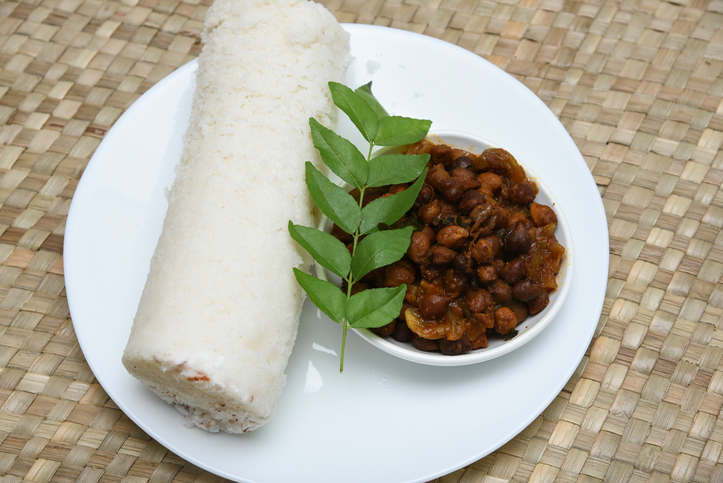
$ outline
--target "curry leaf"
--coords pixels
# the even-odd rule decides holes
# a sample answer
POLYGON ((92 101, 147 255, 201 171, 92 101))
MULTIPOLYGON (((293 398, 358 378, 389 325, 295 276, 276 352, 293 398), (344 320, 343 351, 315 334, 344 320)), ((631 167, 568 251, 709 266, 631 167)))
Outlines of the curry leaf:
POLYGON ((379 119, 376 134, 373 139, 374 143, 379 146, 397 146, 415 143, 424 138, 427 134, 431 125, 431 121, 427 120, 420 120, 398 116, 390 116, 379 119))
POLYGON ((361 220, 362 213, 356 201, 347 191, 328 180, 311 162, 306 162, 306 183, 313 200, 322 212, 341 228, 349 234, 353 234, 357 229, 361 220))
POLYGON ((415 143, 425 136, 430 126, 429 121, 389 115, 372 93, 370 83, 353 90, 339 83, 330 82, 329 86, 334 102, 349 118, 369 144, 368 158, 364 156, 352 143, 312 119, 310 123, 313 142, 325 164, 340 178, 358 189, 359 200, 333 183, 310 162, 306 162, 306 182, 310 195, 322 213, 349 235, 343 242, 328 233, 289 222, 289 234, 316 259, 317 263, 339 276, 346 282, 345 293, 331 283, 294 268, 296 279, 314 304, 327 315, 342 326, 340 372, 343 372, 346 336, 348 329, 382 327, 399 316, 406 292, 406 285, 392 288, 375 288, 359 291, 355 283, 370 272, 400 260, 409 248, 413 228, 387 229, 412 207, 424 182, 429 155, 414 155, 392 154, 369 159, 375 146, 394 146, 415 143), (364 205, 363 196, 367 188, 408 183, 416 178, 415 182, 401 192, 379 198, 364 205))
POLYGON ((364 234, 381 224, 391 225, 395 222, 411 208, 418 195, 425 180, 426 169, 413 185, 401 192, 390 196, 377 198, 365 206, 362 210, 362 219, 359 229, 360 234, 364 234))
POLYGON ((345 312, 347 300, 345 294, 337 287, 333 283, 319 279, 296 268, 293 269, 297 281, 301 287, 305 290, 312 302, 333 321, 339 323, 343 322, 345 318, 345 312))
POLYGON ((316 262, 342 278, 346 277, 349 272, 351 264, 351 255, 345 245, 335 237, 328 233, 317 229, 294 224, 290 220, 289 225, 289 231, 293 239, 297 242, 312 255, 316 262))
POLYGON ((310 123, 312 138, 314 145, 319 152, 325 164, 338 176, 343 180, 357 188, 361 188, 366 183, 368 175, 368 164, 364 156, 354 144, 319 123, 311 117, 310 123))
POLYGON ((391 264, 401 259, 408 249, 413 229, 412 227, 407 227, 403 229, 378 231, 365 237, 359 242, 351 261, 351 270, 354 280, 359 280, 365 275, 375 269, 391 264))
POLYGON ((352 328, 370 328, 381 327, 389 323, 400 315, 401 310, 406 292, 407 286, 404 284, 397 287, 391 288, 378 288, 365 290, 357 293, 350 298, 347 307, 347 316, 349 323, 352 328))
POLYGON ((329 81, 329 85, 335 105, 345 113, 350 119, 367 141, 371 143, 375 138, 379 124, 379 120, 375 111, 366 100, 349 88, 341 84, 329 81))
POLYGON ((396 154, 389 154, 372 158, 369 162, 369 172, 367 183, 368 187, 377 187, 409 182, 418 178, 430 158, 429 154, 414 155, 396 154))
POLYGON ((385 109, 372 93, 371 86, 372 88, 372 81, 366 84, 361 86, 354 91, 371 106, 377 115, 378 118, 389 116, 389 115, 385 109))

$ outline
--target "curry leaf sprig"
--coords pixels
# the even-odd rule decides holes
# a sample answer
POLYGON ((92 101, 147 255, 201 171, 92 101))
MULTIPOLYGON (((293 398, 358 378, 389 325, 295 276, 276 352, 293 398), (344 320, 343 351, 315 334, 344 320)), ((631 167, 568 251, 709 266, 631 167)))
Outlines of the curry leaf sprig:
POLYGON ((310 162, 306 162, 306 183, 312 198, 321 211, 353 240, 349 247, 327 232, 289 222, 289 231, 292 237, 313 256, 318 264, 340 277, 347 283, 344 291, 332 283, 294 268, 295 277, 313 303, 331 319, 343 326, 339 370, 343 373, 346 336, 349 328, 360 329, 384 326, 399 316, 406 291, 406 285, 354 291, 355 284, 372 271, 400 260, 409 247, 413 227, 390 229, 413 205, 424 182, 429 155, 388 154, 372 157, 373 148, 380 146, 401 146, 414 143, 426 137, 432 121, 389 115, 372 93, 370 83, 353 90, 339 83, 330 82, 329 86, 335 105, 347 115, 369 145, 366 156, 351 142, 311 118, 310 123, 313 143, 325 164, 340 178, 359 191, 358 200, 343 188, 330 181, 310 162), (398 193, 363 203, 367 188, 413 182, 410 186, 398 193))

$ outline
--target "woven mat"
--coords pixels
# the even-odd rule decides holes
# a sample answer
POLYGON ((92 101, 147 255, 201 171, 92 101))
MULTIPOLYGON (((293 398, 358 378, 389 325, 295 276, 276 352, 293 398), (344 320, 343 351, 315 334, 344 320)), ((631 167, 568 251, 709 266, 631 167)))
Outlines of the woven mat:
MULTIPOLYGON (((598 185, 607 212, 610 234, 610 272, 605 304, 596 335, 575 375, 543 414, 503 448, 437 482, 563 481, 702 482, 723 480, 723 422, 718 418, 723 404, 723 234, 723 154, 723 2, 719 0, 574 0, 370 0, 330 0, 323 2, 343 22, 371 23, 419 32, 455 43, 476 53, 509 72, 533 90, 561 120, 580 149, 598 185)), ((101 139, 126 108, 156 82, 200 53, 199 35, 209 0, 31 0, 0 2, 0 388, 0 473, 5 481, 162 482, 219 480, 172 454, 142 432, 114 405, 94 378, 77 344, 65 297, 62 252, 65 219, 79 177, 101 139)))

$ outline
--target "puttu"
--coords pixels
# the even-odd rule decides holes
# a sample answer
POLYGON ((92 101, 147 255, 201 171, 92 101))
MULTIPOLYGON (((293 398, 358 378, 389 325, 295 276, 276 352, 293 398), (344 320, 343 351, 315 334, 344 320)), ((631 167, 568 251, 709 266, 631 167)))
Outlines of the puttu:
POLYGON ((288 222, 315 227, 320 216, 310 197, 304 180, 305 160, 323 166, 311 141, 309 117, 333 129, 337 115, 328 87, 328 81, 343 82, 349 60, 349 36, 326 8, 309 0, 216 0, 208 11, 204 26, 190 120, 184 139, 183 150, 168 197, 168 207, 122 361, 127 371, 184 415, 186 424, 214 432, 242 433, 256 429, 271 419, 286 381, 285 372, 296 336, 305 294, 294 278, 293 267, 308 271, 312 258, 289 237, 288 222))

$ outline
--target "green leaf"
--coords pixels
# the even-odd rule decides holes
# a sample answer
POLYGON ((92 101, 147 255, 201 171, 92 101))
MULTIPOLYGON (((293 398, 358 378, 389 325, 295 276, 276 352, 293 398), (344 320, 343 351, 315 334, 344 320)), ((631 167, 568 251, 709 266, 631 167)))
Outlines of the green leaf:
POLYGON ((389 116, 388 112, 384 108, 372 93, 371 87, 373 86, 371 80, 370 82, 357 88, 355 92, 366 101, 375 112, 379 118, 389 116))
POLYGON ((371 143, 375 138, 379 124, 379 120, 375 111, 363 97, 342 84, 334 82, 329 82, 329 86, 331 91, 334 104, 345 113, 367 141, 371 143))
POLYGON ((347 318, 351 327, 356 328, 370 328, 381 327, 389 323, 400 315, 401 310, 406 292, 407 286, 403 285, 392 288, 378 288, 366 290, 357 293, 350 298, 347 307, 347 318))
POLYGON ((431 121, 427 120, 421 120, 398 116, 390 116, 379 119, 378 129, 373 140, 374 144, 380 146, 398 146, 410 144, 418 142, 426 136, 431 126, 431 121))
POLYGON ((343 180, 357 188, 361 189, 367 181, 368 173, 368 164, 363 154, 358 150, 354 144, 319 123, 315 119, 310 118, 311 133, 314 145, 319 152, 323 161, 333 172, 343 180))
POLYGON ((312 302, 332 320, 340 324, 345 319, 346 300, 346 296, 337 286, 330 282, 319 279, 294 267, 294 273, 297 281, 306 292, 312 302))
POLYGON ((426 168, 415 183, 402 192, 386 197, 378 198, 366 205, 362 211, 362 220, 359 229, 360 233, 364 234, 374 229, 381 223, 391 225, 407 212, 411 208, 415 201, 424 182, 426 175, 426 168))
POLYGON ((406 252, 409 246, 411 237, 413 231, 413 227, 407 227, 402 229, 381 231, 368 235, 361 240, 357 246, 351 261, 351 270, 354 280, 359 280, 365 275, 373 270, 393 263, 401 259, 406 252))
POLYGON ((292 238, 311 254, 316 261, 318 263, 340 277, 344 278, 348 275, 351 264, 351 255, 348 249, 342 242, 332 235, 323 231, 301 225, 296 225, 289 221, 289 232, 292 238))
POLYGON ((330 181, 321 173, 316 168, 312 163, 306 162, 306 183, 313 200, 322 212, 342 229, 352 235, 356 230, 361 220, 362 213, 356 200, 344 189, 336 185, 330 181))
POLYGON ((392 154, 379 156, 370 160, 368 169, 369 173, 367 183, 371 187, 376 187, 408 182, 418 178, 428 162, 430 155, 425 153, 418 155, 392 154))

